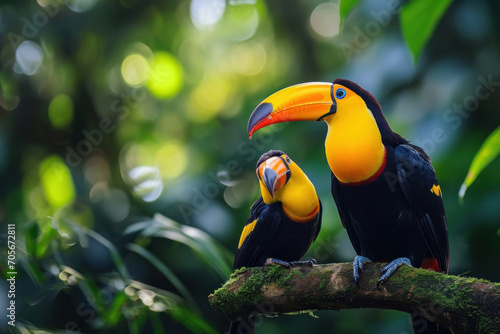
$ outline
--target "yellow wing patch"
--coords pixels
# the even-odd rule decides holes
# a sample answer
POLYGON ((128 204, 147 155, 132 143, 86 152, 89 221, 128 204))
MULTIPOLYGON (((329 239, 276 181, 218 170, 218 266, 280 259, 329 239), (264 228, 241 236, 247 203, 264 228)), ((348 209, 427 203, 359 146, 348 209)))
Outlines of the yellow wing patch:
POLYGON ((437 196, 443 197, 442 196, 442 194, 441 189, 439 185, 435 185, 433 184, 432 188, 429 190, 433 193, 437 196))
POLYGON ((251 223, 246 225, 243 230, 241 234, 238 246, 239 249, 248 235, 254 230, 257 220, 257 219, 251 223))

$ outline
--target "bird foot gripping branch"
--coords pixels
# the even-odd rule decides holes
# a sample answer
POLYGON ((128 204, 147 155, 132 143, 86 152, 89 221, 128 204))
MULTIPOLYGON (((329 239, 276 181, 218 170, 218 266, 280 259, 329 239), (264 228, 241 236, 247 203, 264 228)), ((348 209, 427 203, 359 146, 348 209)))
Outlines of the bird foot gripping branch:
POLYGON ((378 282, 377 283, 377 289, 379 289, 380 284, 386 282, 392 274, 396 271, 398 267, 404 264, 408 266, 412 267, 412 265, 409 259, 405 257, 403 257, 395 259, 386 265, 381 271, 381 275, 378 282))
POLYGON ((296 266, 300 266, 311 267, 318 262, 314 259, 312 259, 304 261, 293 261, 289 262, 274 258, 268 258, 266 261, 265 266, 276 265, 280 265, 286 268, 291 268, 296 266))
MULTIPOLYGON (((412 267, 411 261, 407 257, 402 257, 393 260, 383 267, 381 271, 381 275, 377 283, 377 289, 379 289, 381 283, 385 283, 392 275, 401 265, 405 264, 410 267, 412 267)), ((359 286, 358 280, 360 276, 358 271, 364 272, 364 263, 372 262, 369 258, 362 256, 356 256, 353 262, 353 277, 355 282, 359 286)))
POLYGON ((364 267, 363 269, 364 264, 368 262, 372 262, 371 260, 366 257, 362 256, 356 256, 353 262, 353 276, 354 280, 359 287, 359 285, 358 280, 360 276, 359 275, 359 271, 364 272, 364 267))

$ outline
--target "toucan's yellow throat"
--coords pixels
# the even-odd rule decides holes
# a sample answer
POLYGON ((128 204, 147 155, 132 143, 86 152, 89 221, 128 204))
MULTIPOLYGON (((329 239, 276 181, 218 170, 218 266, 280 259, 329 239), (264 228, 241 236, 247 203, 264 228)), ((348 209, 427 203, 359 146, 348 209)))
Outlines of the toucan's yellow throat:
POLYGON ((325 149, 328 162, 331 169, 335 176, 343 183, 354 183, 366 181, 379 171, 380 167, 385 163, 385 150, 380 132, 375 119, 373 115, 362 98, 351 90, 336 83, 333 90, 344 92, 336 96, 337 102, 337 112, 333 115, 329 116, 324 119, 328 126, 328 133, 325 142, 325 149))
POLYGON ((382 140, 382 136, 375 117, 361 96, 349 88, 339 84, 314 82, 296 85, 284 89, 272 95, 263 101, 253 112, 248 123, 248 131, 250 138, 256 130, 271 124, 289 121, 308 120, 318 121, 323 120, 328 124, 328 132, 325 142, 325 149, 328 162, 333 173, 342 183, 354 183, 363 182, 370 179, 377 174, 385 163, 385 150, 382 140))

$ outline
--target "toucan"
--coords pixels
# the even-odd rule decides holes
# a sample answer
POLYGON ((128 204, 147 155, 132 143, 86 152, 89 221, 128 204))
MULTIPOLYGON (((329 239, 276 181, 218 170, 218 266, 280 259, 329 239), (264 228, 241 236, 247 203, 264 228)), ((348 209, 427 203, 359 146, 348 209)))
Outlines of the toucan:
MULTIPOLYGON (((382 270, 378 285, 388 279, 400 265, 405 264, 409 266, 425 268, 439 272, 449 273, 449 251, 447 225, 441 190, 429 157, 423 149, 411 143, 398 134, 392 131, 384 116, 380 105, 373 95, 355 83, 345 79, 335 79, 333 83, 319 82, 304 83, 285 88, 271 95, 256 107, 248 121, 248 133, 250 137, 257 130, 274 123, 305 120, 326 122, 328 130, 325 142, 326 159, 331 170, 331 190, 341 220, 357 255, 353 262, 353 277, 357 284, 365 262, 389 262, 382 270)), ((423 318, 413 317, 413 328, 420 333, 434 333, 443 329, 423 318)))
MULTIPOLYGON (((234 270, 246 267, 265 266, 268 259, 277 264, 288 267, 299 265, 312 265, 316 260, 300 261, 318 235, 321 227, 322 207, 314 186, 304 172, 283 152, 276 149, 263 154, 257 163, 256 173, 259 181, 261 196, 252 206, 247 220, 240 237, 234 263, 234 270)), ((229 330, 230 334, 254 333, 255 317, 232 322, 229 330)))

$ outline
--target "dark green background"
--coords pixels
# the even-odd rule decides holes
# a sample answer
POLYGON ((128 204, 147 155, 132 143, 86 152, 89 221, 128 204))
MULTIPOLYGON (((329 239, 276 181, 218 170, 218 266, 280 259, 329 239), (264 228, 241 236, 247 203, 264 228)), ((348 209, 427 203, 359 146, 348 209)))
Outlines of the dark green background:
MULTIPOLYGON (((469 190, 462 205, 457 196, 472 159, 486 137, 500 124, 500 25, 500 2, 455 0, 442 17, 418 60, 414 62, 402 36, 398 14, 400 1, 360 1, 343 22, 338 36, 322 37, 314 28, 318 19, 313 13, 318 6, 327 29, 338 26, 338 3, 323 5, 321 1, 242 1, 213 2, 120 0, 97 2, 89 8, 80 8, 81 1, 41 1, 3 2, 0 6, 0 210, 2 244, 6 244, 7 223, 16 223, 17 239, 16 328, 109 333, 186 333, 188 322, 199 321, 190 330, 224 332, 228 324, 224 315, 211 309, 206 297, 224 282, 250 206, 259 195, 254 169, 258 156, 270 149, 282 149, 296 161, 315 184, 324 206, 323 229, 307 255, 322 263, 352 261, 355 254, 340 223, 330 191, 330 173, 324 154, 325 123, 307 122, 278 125, 259 131, 250 142, 246 133, 247 120, 255 106, 271 93, 293 84, 310 81, 331 81, 340 76, 356 82, 376 95, 393 130, 426 149, 432 158, 442 190, 449 223, 450 273, 499 281, 498 256, 500 249, 500 160, 488 166, 469 190), (209 234, 206 247, 221 255, 216 265, 204 261, 211 255, 203 250, 195 252, 196 242, 179 243, 173 235, 123 234, 128 225, 152 219, 155 212, 209 234), (155 300, 169 300, 166 312, 156 312, 124 293, 122 283, 130 279, 157 288, 155 300), (130 243, 142 246, 168 267, 194 298, 188 302, 167 293, 186 296, 149 261, 130 250, 130 243), (107 242, 113 244, 124 263, 112 258, 107 242), (125 61, 132 54, 136 62, 128 68, 125 61), (67 278, 75 271, 78 283, 67 278)), ((314 312, 319 318, 302 315, 265 319, 257 333, 410 333, 408 314, 370 309, 314 312)), ((0 282, 0 307, 6 307, 7 283, 0 282)), ((0 270, 7 272, 6 261, 2 260, 0 270)))

